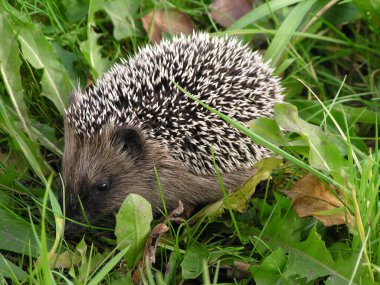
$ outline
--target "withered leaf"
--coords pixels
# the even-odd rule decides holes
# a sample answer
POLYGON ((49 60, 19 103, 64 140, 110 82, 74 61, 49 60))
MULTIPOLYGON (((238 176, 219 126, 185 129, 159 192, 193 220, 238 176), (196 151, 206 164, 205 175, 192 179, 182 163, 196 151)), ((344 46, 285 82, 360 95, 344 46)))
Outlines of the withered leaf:
POLYGON ((155 256, 158 244, 159 241, 163 234, 167 232, 170 228, 166 225, 170 221, 178 221, 180 215, 183 213, 184 209, 183 203, 179 200, 179 206, 170 213, 167 218, 161 223, 155 226, 151 232, 145 244, 143 255, 136 270, 133 272, 132 279, 135 284, 140 283, 141 279, 141 273, 145 271, 146 259, 147 259, 150 266, 155 263, 155 256))
POLYGON ((187 34, 192 34, 194 27, 190 17, 180 12, 173 9, 167 10, 156 10, 149 13, 141 18, 143 26, 149 37, 149 40, 154 43, 158 42, 161 40, 163 33, 172 34, 177 35, 182 33, 187 34))
POLYGON ((347 224, 351 227, 354 222, 353 216, 345 210, 345 207, 339 198, 331 192, 336 190, 330 185, 330 190, 317 178, 313 175, 309 173, 303 177, 303 178, 296 182, 292 190, 285 192, 289 197, 293 199, 293 207, 298 215, 301 217, 310 216, 314 217, 327 226, 347 224))
POLYGON ((250 11, 251 11, 252 7, 252 0, 237 0, 233 1, 229 0, 215 0, 209 5, 210 13, 211 17, 219 24, 223 27, 228 27, 233 24, 236 20, 240 18, 250 11))

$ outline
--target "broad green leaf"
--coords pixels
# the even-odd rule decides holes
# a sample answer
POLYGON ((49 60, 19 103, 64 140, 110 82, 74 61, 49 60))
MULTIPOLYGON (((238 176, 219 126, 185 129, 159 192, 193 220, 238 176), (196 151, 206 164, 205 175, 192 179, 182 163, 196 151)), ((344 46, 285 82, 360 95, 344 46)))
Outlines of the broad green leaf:
POLYGON ((281 24, 269 46, 265 54, 265 60, 270 60, 272 66, 275 66, 286 50, 286 47, 296 31, 302 23, 302 20, 306 17, 304 15, 309 16, 311 9, 318 0, 304 0, 295 7, 292 10, 287 16, 285 20, 281 24))
POLYGON ((126 1, 124 0, 114 0, 109 2, 105 8, 106 13, 108 14, 112 21, 114 26, 113 33, 114 37, 118 40, 136 35, 137 30, 135 22, 136 15, 140 6, 140 0, 130 0, 126 1))
POLYGON ((128 266, 132 268, 135 266, 141 255, 147 238, 151 230, 150 224, 153 219, 151 206, 146 199, 136 194, 129 194, 122 204, 120 209, 116 217, 115 235, 117 239, 118 248, 123 249, 129 246, 129 250, 125 253, 125 258, 128 266))
POLYGON ((206 247, 200 243, 194 242, 187 250, 184 258, 180 265, 182 269, 182 277, 185 279, 193 279, 197 277, 201 274, 203 270, 203 266, 202 265, 204 260, 208 261, 210 254, 206 247))
POLYGON ((22 87, 20 72, 21 60, 18 44, 15 38, 15 34, 10 23, 5 15, 0 14, 0 33, 2 36, 2 43, 0 46, 0 72, 5 86, 14 108, 25 132, 31 137, 30 122, 27 115, 27 109, 24 100, 24 91, 22 87))
POLYGON ((343 159, 333 139, 326 134, 322 129, 303 120, 298 115, 297 108, 290 104, 284 103, 275 105, 275 119, 280 127, 288 131, 295 132, 303 136, 310 146, 309 159, 310 165, 318 169, 327 171, 332 174, 342 175, 343 167, 343 159))
POLYGON ((42 88, 42 95, 45 96, 54 103, 59 112, 63 115, 64 113, 64 109, 67 103, 69 94, 73 88, 68 76, 67 72, 61 63, 52 45, 46 39, 42 32, 38 30, 36 26, 32 24, 24 24, 19 32, 18 39, 21 45, 23 56, 37 69, 44 69, 41 82, 42 88))
POLYGON ((264 117, 250 121, 249 125, 250 129, 258 135, 278 146, 282 146, 287 144, 282 133, 276 122, 272 119, 264 117))
POLYGON ((34 257, 38 256, 39 251, 39 247, 35 240, 32 229, 31 225, 16 215, 9 212, 5 210, 0 208, 0 249, 28 255, 30 254, 34 257))
POLYGON ((282 248, 278 248, 272 252, 269 256, 265 258, 259 266, 255 268, 252 267, 250 270, 257 285, 267 285, 278 284, 279 280, 284 277, 281 276, 286 264, 286 259, 284 250, 282 248))
POLYGON ((270 15, 280 9, 290 6, 294 4, 303 1, 301 0, 273 0, 271 1, 267 1, 251 11, 232 24, 227 30, 229 31, 234 30, 241 29, 261 19, 270 15))
POLYGON ((13 263, 5 258, 1 253, 0 255, 0 276, 2 276, 10 278, 16 277, 17 279, 21 281, 26 279, 27 275, 21 268, 17 266, 13 263))

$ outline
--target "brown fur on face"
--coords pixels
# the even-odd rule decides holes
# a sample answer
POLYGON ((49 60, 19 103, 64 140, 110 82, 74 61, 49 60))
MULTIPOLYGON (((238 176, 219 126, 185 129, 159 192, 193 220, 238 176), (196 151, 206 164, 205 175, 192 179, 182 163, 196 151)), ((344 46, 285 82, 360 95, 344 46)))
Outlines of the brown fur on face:
MULTIPOLYGON (((158 142, 148 138, 144 135, 144 131, 133 126, 115 126, 110 123, 104 127, 102 134, 97 134, 90 138, 80 136, 72 130, 68 124, 65 125, 65 148, 63 162, 63 178, 65 187, 66 205, 66 216, 78 221, 84 221, 81 209, 78 200, 82 202, 87 218, 92 225, 103 226, 109 226, 113 224, 115 215, 124 199, 131 193, 135 193, 144 197, 151 203, 154 213, 158 214, 163 207, 160 199, 154 167, 156 167, 158 171, 166 206, 170 210, 176 208, 180 199, 187 209, 220 199, 222 195, 216 175, 210 176, 192 174, 182 163, 172 158, 167 149, 158 142), (99 188, 101 184, 108 184, 107 189, 99 188)), ((230 190, 240 185, 254 171, 250 170, 241 170, 236 173, 222 175, 225 189, 230 190)))

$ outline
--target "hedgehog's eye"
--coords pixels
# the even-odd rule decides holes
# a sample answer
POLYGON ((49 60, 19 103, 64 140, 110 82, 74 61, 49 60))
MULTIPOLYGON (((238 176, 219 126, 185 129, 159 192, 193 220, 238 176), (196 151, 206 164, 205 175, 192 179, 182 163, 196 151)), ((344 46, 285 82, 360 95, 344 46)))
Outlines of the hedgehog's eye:
POLYGON ((99 184, 96 186, 96 188, 97 190, 103 192, 101 191, 105 191, 109 188, 109 184, 107 182, 103 182, 99 184))

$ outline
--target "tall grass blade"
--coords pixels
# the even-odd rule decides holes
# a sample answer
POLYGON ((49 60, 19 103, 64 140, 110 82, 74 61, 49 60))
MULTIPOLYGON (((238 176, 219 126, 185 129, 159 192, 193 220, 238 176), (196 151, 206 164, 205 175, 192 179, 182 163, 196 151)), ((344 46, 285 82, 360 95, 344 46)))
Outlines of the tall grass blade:
POLYGON ((286 48, 290 40, 293 36, 295 31, 298 29, 306 15, 308 15, 311 9, 318 0, 304 0, 295 7, 292 10, 287 16, 285 20, 281 24, 269 46, 265 54, 264 60, 271 60, 271 65, 276 67, 276 65, 286 50, 286 48))
POLYGON ((104 265, 101 269, 91 280, 88 284, 89 285, 96 285, 100 283, 110 271, 114 268, 127 252, 129 250, 129 246, 128 246, 122 250, 117 254, 108 262, 104 265))

